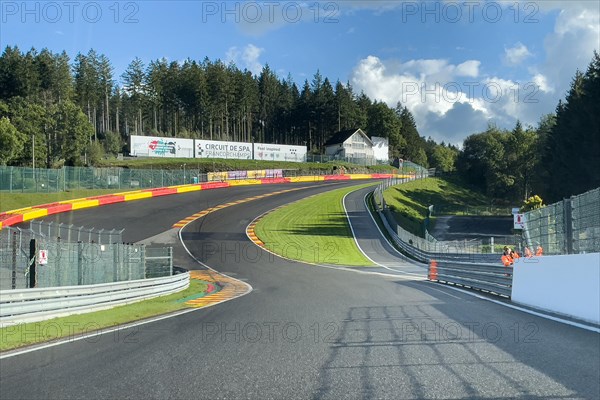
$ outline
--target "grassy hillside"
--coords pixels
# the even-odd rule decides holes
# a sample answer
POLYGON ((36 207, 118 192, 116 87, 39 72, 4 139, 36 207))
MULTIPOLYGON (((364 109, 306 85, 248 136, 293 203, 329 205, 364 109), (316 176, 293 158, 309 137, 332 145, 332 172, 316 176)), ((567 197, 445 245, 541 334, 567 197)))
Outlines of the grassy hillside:
POLYGON ((428 212, 429 205, 434 205, 434 217, 431 223, 435 222, 435 215, 505 215, 509 209, 495 208, 490 206, 491 200, 482 194, 441 178, 428 178, 407 183, 389 188, 384 192, 385 201, 393 212, 397 221, 403 228, 416 235, 423 236, 423 224, 428 212))
POLYGON ((185 159, 163 158, 132 158, 123 160, 111 159, 102 160, 98 167, 120 167, 138 169, 181 169, 184 163, 186 168, 203 173, 217 171, 246 170, 269 169, 279 169, 298 170, 299 172, 306 173, 314 171, 333 171, 334 168, 344 167, 349 172, 379 172, 390 171, 394 168, 389 165, 368 166, 366 167, 341 161, 337 162, 319 163, 301 163, 281 161, 266 161, 223 159, 185 159))

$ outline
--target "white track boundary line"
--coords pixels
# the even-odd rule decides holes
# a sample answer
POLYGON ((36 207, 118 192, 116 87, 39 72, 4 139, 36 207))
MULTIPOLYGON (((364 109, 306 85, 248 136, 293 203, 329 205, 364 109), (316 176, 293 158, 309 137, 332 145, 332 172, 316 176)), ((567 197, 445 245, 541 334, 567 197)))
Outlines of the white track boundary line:
MULTIPOLYGON (((450 285, 443 284, 438 286, 437 289, 445 288, 458 291, 464 294, 468 295, 500 305, 516 310, 550 320, 580 328, 593 332, 600 333, 600 327, 597 327, 588 325, 574 321, 567 320, 562 318, 549 315, 542 312, 521 307, 517 305, 511 304, 498 300, 492 299, 464 289, 450 285)), ((438 283, 426 280, 425 283, 436 284, 438 283)))

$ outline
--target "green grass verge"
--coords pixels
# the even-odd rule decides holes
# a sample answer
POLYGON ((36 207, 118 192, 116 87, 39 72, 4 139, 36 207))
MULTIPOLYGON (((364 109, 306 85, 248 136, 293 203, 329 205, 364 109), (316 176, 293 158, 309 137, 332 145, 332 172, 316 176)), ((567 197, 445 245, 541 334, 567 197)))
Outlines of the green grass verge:
POLYGON ((0 192, 0 212, 1 212, 32 206, 79 198, 95 196, 127 191, 129 190, 109 189, 83 189, 64 192, 42 193, 14 193, 0 192))
POLYGON ((268 249, 287 258, 311 263, 326 264, 334 264, 348 266, 373 266, 372 262, 367 259, 360 251, 355 242, 343 207, 342 200, 347 193, 373 184, 373 183, 335 190, 308 198, 284 207, 268 214, 257 223, 255 230, 256 234, 266 245, 268 249))
MULTIPOLYGON (((73 336, 103 329, 187 308, 186 304, 177 301, 187 297, 204 293, 208 285, 202 281, 191 279, 189 288, 180 292, 106 310, 52 319, 45 321, 16 325, 0 329, 0 351, 5 351, 25 346, 73 336)), ((127 339, 121 336, 121 340, 127 339)))
POLYGON ((392 211, 399 225, 409 232, 419 236, 423 236, 423 223, 427 215, 429 205, 434 205, 434 215, 450 215, 467 214, 470 209, 481 209, 490 204, 490 200, 481 194, 440 178, 427 178, 406 183, 389 188, 384 192, 385 201, 392 211))
POLYGON ((332 171, 334 167, 345 167, 348 172, 358 171, 379 172, 390 172, 395 168, 390 165, 362 166, 342 161, 329 162, 325 163, 311 162, 302 163, 279 161, 266 161, 223 159, 187 159, 183 158, 179 159, 169 158, 137 158, 124 160, 110 159, 104 159, 96 167, 120 167, 136 169, 147 169, 151 168, 160 169, 172 169, 176 170, 181 169, 184 162, 187 169, 204 173, 218 171, 245 170, 276 169, 281 169, 296 170, 303 173, 308 173, 312 171, 318 171, 323 172, 332 171))

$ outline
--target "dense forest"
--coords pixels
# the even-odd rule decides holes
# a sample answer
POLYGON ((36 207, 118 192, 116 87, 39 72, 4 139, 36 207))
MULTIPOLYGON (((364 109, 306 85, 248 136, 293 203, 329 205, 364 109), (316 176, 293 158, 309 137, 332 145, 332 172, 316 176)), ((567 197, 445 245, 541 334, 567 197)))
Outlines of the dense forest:
POLYGON ((466 138, 456 164, 458 174, 468 182, 478 187, 493 198, 510 199, 524 199, 533 194, 539 194, 548 202, 553 202, 600 186, 600 55, 596 51, 586 73, 576 72, 565 100, 559 102, 554 113, 541 117, 537 127, 523 127, 519 121, 511 132, 499 129, 491 124, 485 132, 472 135, 466 138))
POLYGON ((32 165, 50 167, 64 165, 92 165, 103 156, 127 151, 129 135, 148 135, 306 145, 315 155, 323 152, 323 144, 338 130, 361 128, 370 135, 388 137, 392 155, 446 173, 453 173, 496 199, 521 200, 532 194, 541 194, 546 200, 554 200, 600 186, 600 96, 599 57, 596 52, 585 74, 577 71, 566 99, 558 104, 555 113, 542 117, 537 127, 523 127, 519 121, 512 130, 502 130, 491 124, 485 132, 474 134, 466 138, 461 149, 421 137, 411 112, 400 104, 393 108, 355 92, 349 83, 332 82, 317 71, 310 82, 306 80, 300 87, 289 77, 281 79, 266 65, 258 75, 218 60, 168 62, 164 59, 151 61, 147 66, 136 57, 119 78, 108 57, 91 50, 86 54, 77 54, 73 60, 64 52, 57 54, 46 49, 23 52, 16 47, 6 47, 0 58, 0 165, 32 165))
MULTIPOLYGON (((350 84, 337 81, 334 85, 317 71, 310 83, 307 79, 300 89, 291 78, 281 79, 266 65, 258 76, 218 60, 168 62, 164 59, 152 61, 146 66, 138 57, 133 60, 118 80, 108 57, 91 50, 86 54, 78 54, 72 62, 66 53, 55 54, 46 49, 24 53, 15 47, 7 47, 0 58, 0 116, 8 117, 14 129, 4 120, 2 129, 14 139, 4 143, 0 163, 17 164, 32 163, 31 141, 35 139, 37 165, 54 166, 61 162, 77 165, 95 158, 103 152, 115 154, 124 150, 129 135, 153 135, 238 141, 306 145, 316 154, 322 153, 324 142, 339 130, 361 128, 371 135, 388 137, 393 155, 424 165, 435 164, 434 143, 429 143, 419 135, 413 116, 407 108, 399 105, 393 109, 381 102, 373 101, 363 93, 355 94, 350 84)), ((437 150, 438 159, 448 150, 437 150)))

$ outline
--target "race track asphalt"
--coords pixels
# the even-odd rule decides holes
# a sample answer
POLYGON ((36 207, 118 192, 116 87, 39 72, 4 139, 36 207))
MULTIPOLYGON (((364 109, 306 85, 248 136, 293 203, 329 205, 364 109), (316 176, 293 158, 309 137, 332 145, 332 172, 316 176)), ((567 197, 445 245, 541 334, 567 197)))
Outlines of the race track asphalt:
MULTIPOLYGON (((322 185, 297 185, 311 188, 270 197, 217 211, 186 226, 182 235, 190 251, 209 266, 253 285, 252 293, 223 304, 155 322, 0 360, 0 398, 113 399, 133 398, 186 399, 380 399, 460 399, 473 398, 496 399, 600 398, 600 334, 520 312, 440 285, 394 277, 356 273, 283 260, 261 250, 246 238, 245 227, 254 217, 277 206, 321 191, 353 183, 322 185)), ((54 217, 62 221, 89 226, 125 229, 125 241, 138 241, 168 231, 173 223, 205 208, 262 193, 294 187, 290 184, 213 190, 108 206, 54 217)), ((188 268, 201 268, 189 258, 179 257, 188 268)))

